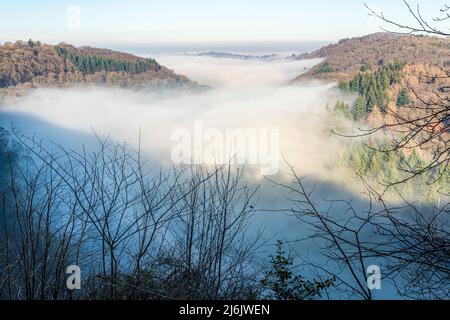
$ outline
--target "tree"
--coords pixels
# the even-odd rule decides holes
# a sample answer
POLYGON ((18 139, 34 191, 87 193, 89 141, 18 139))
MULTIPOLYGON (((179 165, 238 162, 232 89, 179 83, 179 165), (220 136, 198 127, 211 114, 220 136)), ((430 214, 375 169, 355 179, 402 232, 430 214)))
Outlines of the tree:
MULTIPOLYGON (((324 211, 319 208, 314 200, 315 186, 307 187, 305 179, 298 176, 292 166, 288 165, 293 178, 292 182, 287 184, 273 181, 274 185, 288 191, 292 207, 283 212, 299 219, 303 223, 311 228, 312 233, 302 237, 302 243, 309 240, 320 244, 316 252, 321 253, 321 260, 315 261, 308 257, 305 258, 307 265, 318 273, 324 273, 335 279, 332 289, 337 290, 341 296, 346 293, 353 298, 357 296, 362 299, 373 299, 373 294, 367 286, 367 267, 375 263, 383 268, 383 279, 394 284, 401 295, 405 297, 424 299, 447 299, 450 293, 450 284, 448 280, 450 273, 450 257, 449 252, 450 226, 448 206, 431 206, 427 211, 419 205, 405 201, 403 205, 390 206, 384 199, 384 194, 378 192, 368 184, 361 174, 368 196, 367 208, 358 208, 349 200, 332 200, 324 211)), ((282 258, 275 260, 280 267, 275 268, 280 274, 271 283, 277 284, 274 288, 281 292, 285 292, 284 288, 289 288, 290 270, 284 267, 290 261, 282 258)))
POLYGON ((315 74, 320 74, 331 73, 337 71, 327 62, 324 63, 318 66, 316 70, 315 69, 315 74))
POLYGON ((355 120, 360 120, 364 119, 367 115, 367 105, 368 103, 365 97, 364 96, 360 96, 356 101, 354 106, 353 109, 353 116, 355 120))
POLYGON ((82 73, 89 74, 104 71, 121 71, 132 74, 138 74, 146 72, 152 68, 158 70, 159 66, 156 60, 147 58, 130 61, 121 59, 115 59, 107 57, 92 55, 84 55, 62 46, 57 46, 56 50, 58 54, 76 65, 82 73))
MULTIPOLYGON (((377 12, 368 5, 366 3, 366 7, 369 11, 371 16, 378 18, 396 29, 394 33, 417 34, 421 35, 424 34, 428 34, 449 37, 450 33, 447 31, 441 29, 437 26, 432 24, 424 18, 419 5, 414 10, 408 1, 404 0, 403 1, 411 17, 414 19, 415 25, 406 24, 387 17, 383 12, 377 12)), ((436 23, 441 23, 446 21, 450 19, 450 6, 444 3, 444 7, 440 11, 440 15, 432 20, 436 23)))
POLYGON ((351 90, 350 85, 348 81, 345 81, 341 80, 338 85, 338 88, 346 94, 350 92, 351 90))
POLYGON ((321 297, 323 291, 333 285, 335 278, 331 278, 324 281, 311 280, 306 280, 303 276, 294 274, 293 267, 293 258, 289 256, 286 256, 286 252, 283 249, 283 243, 279 240, 276 245, 276 252, 275 256, 272 256, 271 265, 271 269, 267 271, 265 277, 260 283, 269 290, 268 296, 272 299, 281 300, 307 300, 316 297, 321 297))
POLYGON ((340 113, 346 118, 348 119, 352 119, 352 113, 348 104, 343 101, 338 101, 336 105, 335 110, 340 113))
POLYGON ((260 245, 260 236, 256 233, 250 238, 247 234, 248 224, 254 210, 254 190, 241 183, 242 171, 235 172, 229 165, 210 168, 180 166, 167 171, 153 172, 142 158, 140 151, 98 137, 99 147, 90 151, 69 151, 58 145, 48 148, 41 143, 12 131, 17 143, 31 156, 25 161, 13 162, 11 144, 0 135, 0 161, 7 164, 0 199, 0 299, 148 299, 247 299, 257 291, 254 258, 260 245), (65 287, 66 267, 75 264, 83 270, 83 290, 72 293, 65 287))
POLYGON ((399 107, 403 107, 408 105, 411 103, 411 99, 408 92, 404 87, 400 92, 397 98, 396 105, 399 107))
POLYGON ((349 81, 340 81, 339 86, 340 90, 345 93, 352 92, 357 93, 360 97, 354 105, 354 117, 356 121, 364 118, 377 106, 382 113, 386 113, 386 105, 389 99, 389 94, 388 92, 391 86, 400 82, 402 77, 401 73, 405 65, 405 63, 397 61, 387 65, 385 65, 375 71, 367 71, 363 73, 358 73, 354 78, 349 81), (365 106, 363 107, 363 101, 361 97, 364 98, 365 106))
POLYGON ((366 72, 372 70, 372 65, 369 63, 365 63, 361 66, 360 71, 362 72, 366 72))
MULTIPOLYGON (((293 167, 288 163, 289 171, 293 178, 292 182, 282 183, 269 179, 274 185, 289 193, 289 199, 292 203, 292 207, 283 212, 295 217, 312 229, 313 233, 303 237, 303 241, 311 240, 318 241, 323 245, 317 251, 322 253, 326 261, 316 262, 306 258, 308 266, 318 273, 326 273, 333 281, 333 288, 339 291, 341 295, 348 291, 351 297, 357 296, 361 299, 372 300, 372 293, 367 286, 367 280, 366 269, 370 262, 368 258, 364 255, 363 234, 367 231, 364 222, 358 224, 358 214, 349 202, 341 201, 349 206, 338 214, 332 210, 338 201, 332 201, 328 211, 322 212, 317 206, 312 198, 315 187, 308 190, 304 182, 304 178, 298 176, 293 167)), ((280 283, 280 276, 278 276, 274 283, 280 283)), ((283 259, 281 264, 283 267, 283 259)))

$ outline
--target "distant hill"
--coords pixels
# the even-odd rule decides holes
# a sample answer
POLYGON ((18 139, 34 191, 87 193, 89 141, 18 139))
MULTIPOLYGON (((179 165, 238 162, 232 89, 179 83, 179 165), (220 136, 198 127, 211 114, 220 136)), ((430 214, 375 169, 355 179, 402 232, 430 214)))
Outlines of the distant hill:
POLYGON ((76 84, 91 84, 122 87, 173 86, 182 87, 195 87, 199 85, 184 76, 176 74, 172 71, 158 63, 153 59, 142 58, 130 54, 104 49, 85 47, 77 48, 69 44, 49 45, 31 41, 26 42, 20 41, 13 43, 6 43, 0 47, 0 96, 13 95, 22 90, 41 87, 67 87, 76 84))
POLYGON ((266 55, 258 56, 252 55, 236 54, 224 52, 209 51, 211 52, 204 52, 197 55, 200 56, 205 56, 217 58, 223 58, 239 60, 251 60, 270 61, 275 60, 280 58, 275 54, 266 55))
POLYGON ((432 64, 445 67, 450 66, 450 39, 425 36, 401 35, 386 33, 375 33, 367 36, 342 40, 335 44, 330 45, 313 52, 297 56, 297 59, 301 59, 324 58, 323 63, 315 67, 306 73, 298 77, 296 80, 310 79, 312 78, 326 80, 347 80, 353 77, 356 73, 370 69, 377 69, 384 65, 397 61, 401 61, 411 64, 432 64))

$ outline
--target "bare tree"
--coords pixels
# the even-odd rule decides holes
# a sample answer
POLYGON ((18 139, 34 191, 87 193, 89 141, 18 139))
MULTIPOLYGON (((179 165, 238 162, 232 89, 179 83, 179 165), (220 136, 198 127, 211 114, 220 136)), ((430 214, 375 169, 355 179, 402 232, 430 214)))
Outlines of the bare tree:
POLYGON ((319 274, 325 273, 335 278, 336 282, 333 288, 340 297, 346 294, 363 299, 372 299, 373 295, 367 284, 367 266, 374 264, 382 267, 384 282, 390 282, 402 297, 426 299, 446 299, 450 294, 450 284, 448 280, 450 276, 450 229, 449 218, 450 208, 448 204, 441 207, 431 206, 427 209, 424 205, 412 203, 403 198, 403 204, 394 207, 382 199, 381 195, 365 182, 367 197, 367 207, 354 206, 351 201, 338 200, 326 201, 328 205, 326 209, 320 207, 314 200, 315 187, 308 188, 305 181, 295 173, 294 167, 290 167, 293 182, 287 183, 272 182, 288 192, 292 206, 281 211, 296 217, 312 231, 301 241, 312 241, 319 247, 320 258, 315 260, 303 255, 306 266, 319 274))
POLYGON ((84 147, 81 151, 68 150, 57 144, 45 147, 42 142, 23 136, 16 132, 15 139, 28 155, 26 160, 13 163, 12 152, 4 152, 9 163, 7 181, 2 181, 6 187, 2 197, 2 220, 0 260, 0 297, 11 299, 63 299, 67 298, 116 299, 199 299, 243 298, 252 295, 256 268, 253 260, 260 243, 260 234, 250 238, 246 232, 254 207, 253 199, 256 191, 241 183, 242 173, 229 165, 210 168, 179 166, 170 170, 153 171, 152 166, 144 161, 140 151, 98 137, 98 147, 88 152, 84 147), (65 288, 66 267, 73 264, 80 266, 83 271, 83 290, 74 294, 65 288))
MULTIPOLYGON (((65 269, 72 263, 83 264, 80 260, 80 246, 84 240, 86 225, 77 218, 79 208, 66 194, 68 190, 61 179, 44 163, 32 157, 19 160, 13 159, 13 153, 7 150, 8 145, 2 144, 3 154, 7 156, 9 172, 1 177, 8 179, 1 184, 5 187, 2 193, 2 208, 1 212, 2 228, 0 235, 1 248, 0 252, 2 281, 0 285, 0 297, 11 299, 57 299, 67 297, 69 292, 65 289, 65 269), (17 165, 16 161, 26 162, 25 166, 17 165)), ((44 159, 52 164, 51 158, 44 159)))
MULTIPOLYGON (((441 36, 450 36, 450 27, 448 30, 440 29, 437 25, 433 25, 430 21, 423 16, 422 11, 419 4, 414 8, 407 0, 403 0, 406 7, 415 24, 413 25, 408 24, 397 21, 395 19, 387 17, 383 12, 377 12, 367 4, 365 6, 369 11, 371 16, 378 18, 386 23, 391 26, 399 30, 399 31, 388 30, 384 29, 386 31, 399 33, 414 34, 429 34, 441 36)), ((445 3, 443 7, 440 11, 440 15, 432 19, 434 23, 439 23, 444 22, 450 19, 450 6, 445 3)))
MULTIPOLYGON (((255 233, 251 240, 247 235, 248 224, 253 215, 255 205, 254 198, 257 189, 253 190, 241 181, 243 170, 235 169, 228 165, 218 170, 214 176, 188 195, 180 205, 178 210, 179 214, 174 236, 176 262, 181 270, 178 281, 188 288, 192 288, 199 293, 198 298, 221 299, 247 298, 250 293, 248 289, 252 287, 252 281, 256 282, 254 257, 260 245, 260 233, 255 233)), ((210 174, 207 169, 197 168, 192 172, 189 189, 210 174)))
MULTIPOLYGON (((364 250, 365 240, 364 235, 367 231, 368 222, 360 219, 360 215, 350 202, 340 201, 330 201, 328 209, 324 212, 313 199, 315 187, 309 188, 305 185, 304 178, 298 176, 293 166, 288 164, 292 181, 288 183, 282 183, 269 179, 275 186, 283 188, 288 194, 292 206, 280 211, 298 218, 305 225, 312 228, 312 232, 304 237, 301 241, 313 241, 319 244, 319 249, 322 255, 321 261, 315 261, 303 255, 302 257, 308 268, 311 268, 319 274, 324 273, 335 280, 334 289, 339 291, 342 296, 347 292, 349 296, 367 300, 372 300, 372 294, 367 285, 366 269, 368 265, 364 250), (344 213, 333 209, 337 203, 344 204, 344 213)), ((368 216, 373 214, 370 209, 368 216)))

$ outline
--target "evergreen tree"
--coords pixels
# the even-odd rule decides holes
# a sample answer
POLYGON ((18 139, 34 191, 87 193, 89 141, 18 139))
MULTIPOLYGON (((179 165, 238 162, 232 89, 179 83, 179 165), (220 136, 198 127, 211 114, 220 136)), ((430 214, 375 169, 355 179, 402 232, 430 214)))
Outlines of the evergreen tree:
POLYGON ((312 280, 306 280, 303 276, 294 274, 293 269, 293 258, 286 255, 281 241, 278 241, 277 246, 276 255, 272 257, 271 264, 271 269, 266 274, 264 278, 261 282, 263 286, 267 288, 269 292, 269 298, 279 300, 304 300, 311 299, 315 297, 320 297, 323 290, 333 285, 336 279, 334 277, 324 281, 312 280))
POLYGON ((347 81, 340 81, 338 85, 338 88, 343 92, 346 94, 347 94, 351 91, 349 82, 347 81))
MULTIPOLYGON (((394 62, 394 63, 382 66, 377 70, 369 73, 370 69, 363 73, 361 72, 357 74, 354 78, 348 81, 341 81, 338 86, 342 92, 346 93, 350 92, 357 93, 360 97, 355 104, 353 108, 353 114, 355 119, 358 120, 365 118, 368 113, 372 112, 373 108, 377 106, 383 113, 386 109, 386 105, 390 98, 389 95, 389 90, 392 85, 400 82, 405 63, 401 62, 394 62)), ((401 101, 405 101, 404 96, 402 96, 401 101)))
POLYGON ((342 101, 338 101, 336 105, 335 110, 343 115, 344 115, 345 118, 349 119, 353 119, 353 116, 348 104, 342 101))
POLYGON ((409 105, 411 102, 411 100, 407 90, 403 88, 400 92, 397 98, 397 100, 396 105, 399 107, 403 107, 409 105))
POLYGON ((119 72, 124 72, 133 74, 137 74, 145 72, 151 69, 152 67, 156 70, 160 70, 160 67, 156 60, 148 58, 134 61, 117 59, 92 55, 81 55, 78 53, 58 45, 56 48, 57 53, 65 59, 73 63, 82 73, 89 74, 104 71, 110 72, 114 71, 119 72))
POLYGON ((357 100, 353 108, 353 116, 355 120, 360 120, 365 118, 367 114, 367 104, 368 104, 366 99, 364 96, 360 96, 357 100))

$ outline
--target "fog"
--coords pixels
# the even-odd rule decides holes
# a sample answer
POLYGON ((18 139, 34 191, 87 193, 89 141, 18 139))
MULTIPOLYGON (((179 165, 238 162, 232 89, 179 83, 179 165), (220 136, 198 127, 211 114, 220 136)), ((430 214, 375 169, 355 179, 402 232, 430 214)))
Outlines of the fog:
POLYGON ((165 55, 157 56, 158 61, 179 73, 187 75, 192 79, 204 84, 214 87, 239 88, 254 88, 266 86, 273 87, 282 86, 316 64, 320 63, 322 59, 317 59, 305 61, 286 60, 288 59, 270 61, 244 60, 221 58, 214 58, 205 56, 165 55))
MULTIPOLYGON (((169 167, 173 166, 174 132, 180 131, 195 133, 195 126, 199 124, 206 130, 211 129, 221 132, 232 129, 249 130, 279 130, 279 146, 271 151, 272 160, 280 165, 276 180, 289 179, 285 160, 294 166, 298 175, 308 177, 308 182, 320 183, 314 195, 320 209, 330 205, 322 199, 354 199, 353 206, 366 209, 365 197, 360 197, 362 188, 350 170, 340 163, 347 146, 357 143, 356 139, 344 139, 332 134, 330 129, 351 125, 344 120, 329 114, 328 109, 340 96, 334 84, 316 82, 292 84, 291 80, 320 61, 303 61, 281 60, 271 62, 263 61, 235 60, 192 56, 168 55, 157 57, 159 62, 178 72, 212 89, 201 91, 139 91, 120 89, 89 87, 65 89, 40 89, 32 91, 12 104, 1 106, 0 126, 10 122, 26 134, 53 140, 64 145, 70 143, 72 148, 88 142, 93 130, 100 136, 108 136, 117 141, 124 141, 137 148, 139 142, 141 149, 153 164, 169 167)), ((285 199, 290 196, 284 190, 274 189, 272 184, 264 180, 258 167, 247 166, 249 174, 245 177, 251 186, 261 183, 257 208, 259 214, 254 217, 252 228, 265 227, 267 239, 295 240, 304 238, 308 231, 304 225, 294 217, 274 212, 291 205, 285 199)), ((314 258, 317 254, 317 245, 309 242, 295 244, 299 252, 307 252, 314 258)))
MULTIPOLYGON (((272 62, 225 59, 206 57, 174 55, 157 56, 159 62, 179 73, 184 74, 201 84, 208 85, 212 89, 200 92, 172 91, 162 93, 149 91, 144 92, 122 89, 100 88, 38 89, 11 105, 3 106, 1 110, 25 114, 59 127, 88 135, 93 129, 98 134, 137 146, 140 131, 141 149, 150 157, 163 165, 172 166, 172 152, 176 144, 173 139, 174 132, 181 130, 194 133, 195 124, 201 124, 203 130, 215 130, 221 132, 228 130, 279 130, 279 146, 270 150, 270 161, 281 166, 279 173, 285 171, 283 157, 298 170, 299 174, 311 176, 324 181, 340 183, 349 183, 348 172, 342 173, 343 168, 330 170, 338 162, 344 150, 343 143, 348 143, 330 134, 330 129, 342 120, 329 117, 326 111, 338 94, 333 84, 313 83, 298 85, 289 85, 293 78, 317 64, 319 60, 302 61, 278 60, 272 62)), ((262 179, 258 171, 253 178, 262 179)), ((40 132, 32 132, 39 136, 40 132)))

